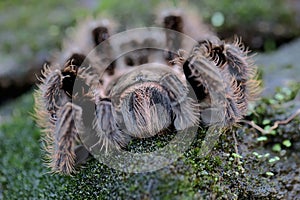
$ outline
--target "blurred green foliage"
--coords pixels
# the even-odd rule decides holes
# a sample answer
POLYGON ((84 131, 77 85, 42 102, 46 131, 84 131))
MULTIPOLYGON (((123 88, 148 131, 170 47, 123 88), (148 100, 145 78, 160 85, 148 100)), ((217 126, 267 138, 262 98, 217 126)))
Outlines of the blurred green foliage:
MULTIPOLYGON (((162 1, 158 0, 145 1, 147 0, 138 1, 134 0, 129 0, 123 3, 117 0, 104 0, 100 1, 90 0, 85 2, 81 1, 75 2, 70 0, 54 1, 45 1, 29 0, 25 1, 17 0, 12 1, 0 1, 0 22, 1 30, 0 34, 1 42, 0 51, 7 55, 12 54, 24 57, 26 61, 35 56, 39 51, 52 50, 60 46, 62 37, 68 32, 68 27, 74 25, 76 21, 87 16, 110 15, 120 21, 121 27, 140 26, 153 24, 155 8, 162 1)), ((294 28, 293 14, 284 0, 263 1, 255 0, 251 1, 241 0, 242 1, 228 0, 221 1, 215 0, 207 0, 199 1, 191 0, 184 3, 191 3, 199 9, 201 15, 207 23, 211 23, 212 18, 216 12, 222 13, 224 17, 224 24, 219 27, 215 27, 219 30, 235 27, 250 26, 263 22, 269 22, 272 24, 288 25, 288 31, 297 31, 296 27, 294 28)), ((180 6, 182 2, 177 0, 171 1, 164 1, 164 4, 175 7, 180 6)), ((267 45, 272 45, 269 40, 267 45)))
POLYGON ((226 27, 239 26, 249 26, 250 24, 257 23, 263 21, 270 21, 274 23, 291 23, 293 20, 293 14, 284 0, 263 1, 257 0, 248 1, 246 0, 221 0, 223 1, 215 0, 210 0, 200 1, 194 0, 193 3, 199 7, 201 14, 205 19, 209 20, 214 12, 218 11, 223 13, 226 19, 224 24, 226 27))

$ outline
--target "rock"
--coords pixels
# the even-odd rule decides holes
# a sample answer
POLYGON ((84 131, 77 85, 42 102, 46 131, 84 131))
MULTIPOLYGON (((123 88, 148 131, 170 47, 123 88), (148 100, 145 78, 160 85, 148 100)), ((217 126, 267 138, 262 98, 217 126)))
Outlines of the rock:
POLYGON ((23 93, 31 88, 33 84, 37 81, 35 74, 40 74, 40 72, 46 57, 44 53, 40 53, 33 59, 28 58, 24 60, 8 56, 0 58, 1 62, 0 71, 0 103, 1 103, 11 98, 16 97, 23 93))
POLYGON ((288 86, 292 82, 300 82, 300 67, 299 62, 300 42, 300 38, 299 38, 281 47, 276 51, 271 53, 259 54, 256 58, 256 63, 263 72, 263 76, 264 86, 263 95, 268 96, 274 93, 276 87, 283 86, 288 86))
POLYGON ((298 0, 287 0, 287 2, 289 6, 295 15, 295 19, 298 24, 300 23, 300 1, 298 0))

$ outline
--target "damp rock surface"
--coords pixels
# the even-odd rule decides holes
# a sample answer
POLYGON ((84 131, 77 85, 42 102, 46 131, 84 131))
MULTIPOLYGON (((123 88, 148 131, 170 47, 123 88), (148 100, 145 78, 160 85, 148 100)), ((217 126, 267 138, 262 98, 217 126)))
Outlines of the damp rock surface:
POLYGON ((277 50, 273 52, 269 53, 258 53, 255 59, 257 64, 259 68, 263 73, 263 78, 264 84, 263 95, 269 95, 274 94, 276 87, 280 87, 287 86, 292 82, 300 82, 300 64, 299 60, 300 44, 300 37, 291 42, 284 45, 277 50))

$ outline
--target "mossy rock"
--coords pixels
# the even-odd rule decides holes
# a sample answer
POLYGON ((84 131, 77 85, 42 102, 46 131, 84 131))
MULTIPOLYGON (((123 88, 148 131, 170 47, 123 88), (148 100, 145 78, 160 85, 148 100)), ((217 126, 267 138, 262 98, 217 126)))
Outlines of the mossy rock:
MULTIPOLYGON (((259 133, 252 128, 245 125, 222 134, 210 154, 204 157, 198 156, 201 149, 201 142, 206 131, 200 131, 192 144, 184 154, 173 163, 157 171, 140 173, 127 173, 113 169, 92 158, 84 165, 77 170, 80 171, 72 176, 64 176, 56 174, 50 174, 43 163, 43 151, 41 151, 40 132, 36 127, 31 114, 33 110, 33 100, 32 93, 28 93, 16 101, 1 108, 0 143, 0 157, 1 161, 0 176, 0 197, 7 199, 120 199, 203 199, 209 198, 228 199, 277 199, 294 198, 300 195, 299 184, 299 168, 300 164, 299 153, 299 118, 295 119, 288 124, 279 127, 274 135, 268 135, 266 141, 258 141, 259 133), (237 135, 238 155, 234 148, 233 132, 237 135), (273 151, 272 146, 276 143, 280 143, 282 148, 279 152, 273 151), (289 147, 282 145, 283 141, 288 139, 292 143, 289 147), (236 162, 239 157, 240 163, 236 162)), ((264 119, 268 118, 272 122, 283 117, 280 109, 284 101, 293 101, 299 88, 298 84, 289 92, 290 98, 281 99, 275 98, 275 102, 270 99, 264 99, 259 103, 255 114, 250 114, 248 118, 254 120, 261 126, 266 126, 264 119)), ((277 95, 285 91, 279 90, 277 95)))

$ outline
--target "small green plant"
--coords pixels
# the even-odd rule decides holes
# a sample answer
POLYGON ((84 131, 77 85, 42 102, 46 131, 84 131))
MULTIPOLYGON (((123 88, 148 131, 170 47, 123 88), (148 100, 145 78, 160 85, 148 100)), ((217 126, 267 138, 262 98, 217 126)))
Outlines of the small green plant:
POLYGON ((273 98, 265 98, 261 99, 259 104, 254 108, 254 112, 250 115, 253 121, 248 121, 244 120, 244 122, 250 125, 258 131, 259 135, 256 139, 258 143, 259 142, 266 144, 271 144, 273 152, 281 152, 285 148, 291 148, 293 144, 292 140, 288 136, 287 134, 283 135, 282 132, 282 128, 291 124, 296 124, 299 120, 300 111, 300 107, 295 107, 295 103, 293 103, 296 96, 300 94, 300 83, 295 83, 288 87, 277 88, 276 92, 273 98), (290 115, 286 114, 290 111, 292 114, 290 115))

